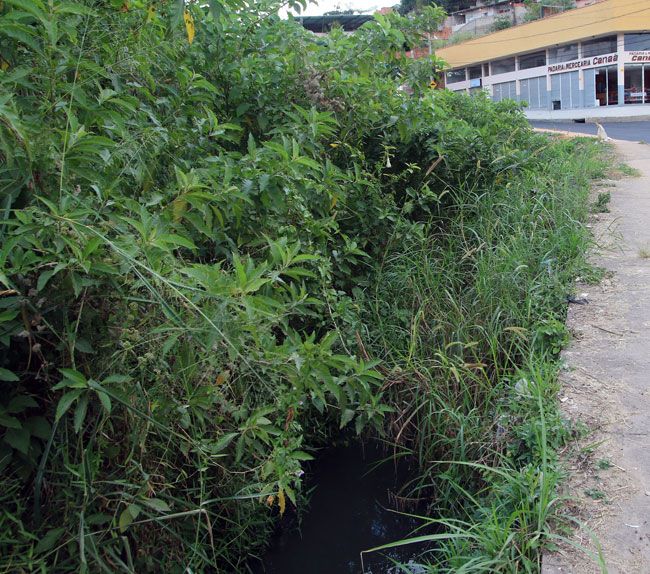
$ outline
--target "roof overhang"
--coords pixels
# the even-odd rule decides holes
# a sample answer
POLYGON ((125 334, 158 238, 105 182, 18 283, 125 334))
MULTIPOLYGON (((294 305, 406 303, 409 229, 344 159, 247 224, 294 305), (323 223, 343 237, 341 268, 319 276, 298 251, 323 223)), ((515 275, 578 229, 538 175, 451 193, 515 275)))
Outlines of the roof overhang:
POLYGON ((296 16, 295 18, 302 26, 311 31, 318 33, 329 32, 333 27, 338 26, 342 27, 346 31, 354 31, 367 22, 374 20, 373 15, 347 14, 337 14, 335 15, 309 16, 296 16))
POLYGON ((618 32, 632 32, 650 30, 650 2, 646 0, 606 0, 590 6, 572 10, 526 24, 514 27, 459 44, 436 50, 436 55, 445 61, 449 68, 457 68, 542 49, 547 47, 596 36, 601 36, 618 32))

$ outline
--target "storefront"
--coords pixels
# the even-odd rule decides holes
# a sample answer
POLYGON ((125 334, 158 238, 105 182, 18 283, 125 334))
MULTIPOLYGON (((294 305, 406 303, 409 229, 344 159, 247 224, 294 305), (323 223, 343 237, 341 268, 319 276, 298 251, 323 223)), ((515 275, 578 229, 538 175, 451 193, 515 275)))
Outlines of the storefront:
POLYGON ((449 90, 469 92, 486 91, 496 101, 511 99, 527 103, 527 113, 532 117, 572 117, 610 115, 616 116, 650 114, 650 2, 637 0, 608 0, 588 7, 569 11, 556 16, 499 32, 437 51, 437 55, 451 65, 445 75, 445 85, 449 90))

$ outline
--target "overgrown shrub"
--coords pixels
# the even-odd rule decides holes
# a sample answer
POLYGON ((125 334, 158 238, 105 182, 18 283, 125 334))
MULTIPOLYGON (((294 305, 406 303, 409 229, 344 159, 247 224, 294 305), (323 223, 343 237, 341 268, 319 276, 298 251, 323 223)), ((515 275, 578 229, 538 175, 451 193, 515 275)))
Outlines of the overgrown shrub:
MULTIPOLYGON (((389 430, 402 404, 397 384, 408 380, 403 396, 413 397, 413 386, 449 385, 449 371, 415 369, 408 351, 414 306, 420 297, 416 270, 454 288, 427 298, 426 320, 443 326, 421 334, 428 353, 444 352, 459 340, 453 361, 481 361, 484 350, 493 349, 491 372, 462 391, 483 399, 514 363, 498 361, 536 321, 558 302, 558 286, 530 295, 536 281, 549 270, 562 270, 561 259, 545 251, 551 243, 534 243, 521 259, 500 259, 502 233, 522 242, 532 227, 553 230, 558 223, 550 181, 537 192, 534 174, 550 163, 565 161, 569 152, 532 133, 517 106, 426 89, 437 62, 412 62, 401 55, 404 44, 418 42, 415 22, 393 15, 379 18, 349 38, 339 31, 318 39, 293 22, 278 19, 276 2, 211 1, 209 8, 184 3, 6 1, 0 5, 0 183, 2 191, 0 324, 0 468, 3 473, 2 568, 7 571, 204 571, 210 568, 241 572, 249 550, 260 544, 288 505, 300 503, 302 464, 340 428, 389 430), (492 217, 529 193, 535 216, 522 209, 502 223, 492 217), (525 303, 525 326, 511 309, 525 303), (464 315, 473 302, 490 313, 464 315), (517 274, 528 276, 517 291, 511 288, 517 274), (471 343, 489 334, 495 347, 471 343), (495 272, 492 292, 479 285, 495 272)), ((444 418, 434 432, 448 433, 453 424, 444 418)), ((410 445, 424 445, 427 437, 409 434, 410 445)), ((475 433, 485 426, 485 415, 477 413, 475 433)), ((434 452, 456 455, 454 444, 434 452)), ((484 450, 473 445, 467 456, 481 456, 484 450)))

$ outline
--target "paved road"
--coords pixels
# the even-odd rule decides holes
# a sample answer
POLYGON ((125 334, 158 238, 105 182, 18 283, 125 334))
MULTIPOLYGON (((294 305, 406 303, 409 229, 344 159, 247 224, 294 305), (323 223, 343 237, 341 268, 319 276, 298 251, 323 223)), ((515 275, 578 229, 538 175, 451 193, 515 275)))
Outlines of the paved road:
MULTIPOLYGON (((632 122, 603 122, 602 124, 610 138, 637 142, 642 141, 650 143, 650 121, 636 121, 632 122)), ((596 135, 597 127, 592 123, 557 122, 543 121, 530 121, 531 125, 538 128, 551 129, 596 135)))

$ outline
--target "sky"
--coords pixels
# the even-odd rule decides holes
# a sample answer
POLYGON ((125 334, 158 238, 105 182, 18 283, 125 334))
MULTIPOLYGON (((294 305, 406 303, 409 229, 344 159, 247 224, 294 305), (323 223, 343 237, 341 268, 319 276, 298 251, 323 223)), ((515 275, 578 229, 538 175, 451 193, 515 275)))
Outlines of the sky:
POLYGON ((345 10, 349 9, 374 12, 376 9, 396 3, 396 0, 384 0, 384 3, 380 0, 318 0, 318 3, 310 3, 307 8, 302 14, 310 16, 317 15, 321 15, 325 12, 336 10, 345 10))

